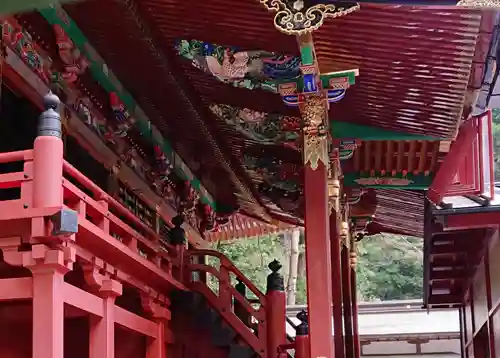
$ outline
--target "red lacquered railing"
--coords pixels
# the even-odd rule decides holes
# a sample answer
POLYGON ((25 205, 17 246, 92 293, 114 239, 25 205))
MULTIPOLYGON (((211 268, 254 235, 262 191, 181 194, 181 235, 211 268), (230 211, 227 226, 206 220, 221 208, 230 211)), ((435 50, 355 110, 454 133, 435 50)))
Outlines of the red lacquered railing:
MULTIPOLYGON (((88 225, 102 241, 108 235, 123 243, 134 253, 151 262, 168 274, 172 274, 173 266, 180 266, 181 260, 176 248, 160 240, 160 235, 143 222, 122 205, 70 164, 64 161, 63 166, 62 190, 63 200, 58 207, 48 207, 34 208, 34 183, 37 179, 34 174, 34 150, 29 150, 14 152, 0 153, 0 164, 7 164, 23 162, 22 171, 0 174, 0 190, 9 189, 19 189, 19 192, 11 192, 0 200, 0 221, 28 218, 47 217, 57 213, 64 207, 75 210, 79 215, 79 225, 88 225)), ((37 235, 46 231, 42 230, 37 231, 37 235)))
POLYGON ((0 174, 0 190, 11 189, 19 189, 19 193, 14 197, 11 192, 8 199, 3 199, 0 203, 0 220, 7 220, 19 218, 27 218, 41 213, 40 210, 36 212, 32 211, 33 197, 33 150, 20 151, 4 153, 0 153, 0 164, 9 164, 23 162, 23 170, 21 171, 0 174))
POLYGON ((81 219, 86 220, 98 227, 106 234, 110 235, 124 244, 131 250, 165 270, 168 274, 172 274, 172 267, 180 263, 178 259, 177 251, 173 246, 161 241, 158 233, 144 223, 120 203, 95 184, 70 164, 65 161, 63 167, 64 177, 63 181, 64 205, 78 212, 81 219), (75 185, 77 184, 83 188, 85 192, 75 185))
POLYGON ((203 294, 209 303, 261 358, 281 357, 287 349, 293 348, 292 341, 279 347, 277 352, 268 352, 268 316, 271 302, 228 258, 218 251, 210 250, 191 250, 184 252, 182 246, 176 247, 160 241, 160 235, 70 164, 64 161, 62 184, 63 201, 58 208, 33 208, 33 150, 17 152, 0 153, 0 164, 19 162, 24 162, 23 171, 10 173, 0 174, 0 189, 20 188, 20 197, 13 199, 0 201, 0 221, 4 220, 50 216, 65 207, 75 210, 79 216, 79 226, 94 233, 94 240, 117 240, 136 255, 136 261, 147 260, 169 275, 174 275, 181 281, 188 283, 189 287, 203 294), (256 298, 247 298, 233 286, 232 279, 241 282, 256 298), (218 265, 195 263, 194 259, 199 257, 215 259, 219 261, 218 265), (218 283, 215 288, 206 278, 207 274, 212 276, 218 283), (200 273, 197 280, 192 273, 200 273), (179 269, 174 273, 173 268, 179 269))
POLYGON ((210 305, 218 311, 224 319, 260 357, 266 357, 267 321, 266 316, 267 300, 265 295, 225 256, 220 252, 212 250, 191 250, 186 252, 185 262, 190 283, 189 287, 204 295, 210 305), (232 278, 241 282, 255 295, 256 299, 248 299, 237 290, 232 284, 232 278), (191 262, 198 257, 210 258, 218 260, 218 265, 195 263, 191 262), (218 283, 215 288, 207 278, 207 274, 211 275, 218 283), (194 277, 195 272, 201 274, 199 278, 194 277))

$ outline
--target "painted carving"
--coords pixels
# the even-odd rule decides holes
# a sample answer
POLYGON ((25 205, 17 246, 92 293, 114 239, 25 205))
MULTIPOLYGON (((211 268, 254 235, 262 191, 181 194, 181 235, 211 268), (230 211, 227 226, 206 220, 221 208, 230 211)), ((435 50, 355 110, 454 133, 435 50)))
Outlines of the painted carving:
MULTIPOLYGON (((259 177, 262 182, 258 185, 258 189, 261 194, 276 204, 277 208, 294 215, 301 215, 302 203, 301 199, 303 195, 303 168, 300 164, 300 159, 296 163, 286 162, 268 154, 266 155, 264 150, 261 152, 247 150, 244 156, 244 164, 247 170, 251 171, 254 177, 259 177)), ((298 154, 294 150, 293 153, 298 154)))
POLYGON ((116 134, 123 138, 126 134, 131 127, 135 122, 134 117, 130 115, 130 114, 115 92, 111 92, 109 96, 110 96, 110 105, 114 115, 114 117, 117 123, 117 129, 116 134))
POLYGON ((359 9, 359 5, 355 2, 322 0, 260 0, 260 3, 264 5, 268 10, 276 13, 274 20, 274 24, 277 30, 289 35, 299 35, 317 30, 323 23, 327 17, 338 17, 346 15, 359 9))
POLYGON ((395 186, 407 186, 413 183, 413 180, 406 179, 404 178, 382 177, 369 177, 365 178, 361 178, 354 180, 357 184, 364 186, 374 186, 378 185, 395 186))
POLYGON ((196 208, 197 212, 197 216, 200 218, 199 223, 199 232, 213 231, 216 227, 216 214, 209 205, 199 202, 196 208))
POLYGON ((261 144, 268 144, 287 143, 294 147, 296 142, 300 136, 300 118, 285 116, 254 111, 249 109, 243 109, 221 104, 212 104, 209 109, 219 118, 242 134, 247 138, 255 141, 261 144))
POLYGON ((42 57, 35 47, 29 34, 22 31, 22 29, 13 25, 6 21, 2 25, 3 31, 3 39, 6 45, 10 47, 22 60, 27 65, 46 83, 49 83, 52 63, 42 57))
POLYGON ((79 98, 75 101, 74 108, 75 111, 78 115, 84 122, 88 126, 94 130, 98 135, 102 137, 106 137, 110 138, 108 133, 109 131, 107 127, 106 122, 103 117, 96 116, 94 111, 92 109, 92 103, 88 97, 82 97, 84 98, 79 98))
POLYGON ((244 164, 247 170, 250 170, 261 176, 262 180, 268 183, 270 187, 279 189, 288 192, 302 191, 301 185, 303 172, 302 171, 302 167, 294 164, 284 162, 274 157, 266 156, 265 155, 259 156, 244 154, 244 164))
POLYGON ((339 159, 342 160, 346 160, 352 158, 356 149, 360 146, 360 141, 356 139, 346 139, 344 140, 340 140, 339 147, 339 159))
POLYGON ((64 65, 64 71, 62 74, 62 78, 69 83, 75 82, 79 76, 83 74, 89 66, 88 62, 71 40, 60 25, 53 25, 53 30, 55 34, 57 43, 59 56, 64 65))
POLYGON ((241 51, 232 47, 226 47, 197 40, 181 40, 177 42, 176 47, 178 54, 192 61, 193 66, 197 67, 203 71, 212 75, 222 82, 231 84, 236 87, 251 89, 260 88, 269 91, 276 92, 277 88, 276 81, 291 79, 296 78, 300 75, 300 57, 296 56, 279 55, 274 53, 262 51, 241 51))
POLYGON ((155 159, 155 169, 165 178, 167 178, 169 174, 170 174, 173 167, 169 160, 158 144, 157 144, 153 147, 155 159))
POLYGON ((319 88, 316 82, 319 77, 325 99, 330 103, 335 103, 344 98, 347 90, 355 82, 355 78, 359 73, 358 69, 353 70, 341 71, 317 75, 312 73, 312 66, 302 66, 302 69, 305 73, 302 78, 298 78, 290 81, 281 81, 278 85, 278 91, 281 96, 283 101, 287 106, 294 107, 303 105, 306 99, 308 94, 317 93, 319 88))

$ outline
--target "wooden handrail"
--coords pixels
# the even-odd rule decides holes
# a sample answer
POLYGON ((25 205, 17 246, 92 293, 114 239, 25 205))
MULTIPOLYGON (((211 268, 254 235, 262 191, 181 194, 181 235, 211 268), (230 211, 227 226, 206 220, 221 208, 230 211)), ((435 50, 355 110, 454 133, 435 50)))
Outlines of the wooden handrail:
POLYGON ((220 259, 221 265, 223 265, 238 277, 245 286, 257 296, 262 306, 266 306, 266 298, 264 294, 241 272, 225 255, 220 252, 215 250, 201 249, 195 250, 190 250, 186 252, 188 256, 210 256, 215 257, 220 259))
MULTIPOLYGON (((102 201, 108 204, 108 209, 114 209, 115 213, 123 216, 127 219, 136 227, 131 230, 139 229, 143 233, 137 233, 136 239, 155 251, 155 253, 167 259, 177 256, 177 250, 173 245, 163 242, 160 243, 160 237, 155 231, 144 223, 128 209, 98 186, 72 165, 65 160, 63 163, 63 172, 73 178, 84 187, 92 193, 94 197, 93 200, 97 200, 102 201), (162 245, 167 250, 162 250, 162 245), (145 234, 144 239, 140 237, 145 234), (147 242, 142 241, 146 239, 147 242)), ((120 226, 121 220, 112 213, 110 213, 109 219, 120 226)), ((70 183, 65 184, 69 185, 70 183)))
POLYGON ((24 151, 19 151, 0 153, 0 164, 15 162, 24 161, 29 158, 32 158, 33 154, 33 150, 22 150, 24 151))

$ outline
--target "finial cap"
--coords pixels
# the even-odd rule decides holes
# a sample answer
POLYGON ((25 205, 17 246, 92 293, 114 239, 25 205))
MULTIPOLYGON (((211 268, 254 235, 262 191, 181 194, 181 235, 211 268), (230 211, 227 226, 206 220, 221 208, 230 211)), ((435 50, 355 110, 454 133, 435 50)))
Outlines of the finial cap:
POLYGON ((60 104, 60 100, 58 96, 53 93, 54 92, 50 91, 43 97, 44 106, 45 110, 52 109, 57 110, 60 104))
POLYGON ((302 309, 296 316, 301 322, 296 328, 296 335, 299 336, 303 336, 308 335, 309 331, 308 322, 308 315, 306 311, 302 309))
POLYGON ((41 114, 39 118, 38 129, 38 136, 48 136, 62 138, 62 128, 61 117, 58 110, 60 103, 58 96, 50 92, 45 95, 43 99, 45 110, 41 114))

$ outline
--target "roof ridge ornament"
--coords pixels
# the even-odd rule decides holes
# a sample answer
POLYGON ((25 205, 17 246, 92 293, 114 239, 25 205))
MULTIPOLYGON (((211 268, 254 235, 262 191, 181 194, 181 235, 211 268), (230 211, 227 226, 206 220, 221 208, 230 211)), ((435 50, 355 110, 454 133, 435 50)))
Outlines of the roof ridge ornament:
POLYGON ((260 0, 260 3, 264 5, 268 10, 276 12, 274 19, 274 25, 279 31, 289 35, 300 35, 313 32, 319 28, 327 17, 338 17, 346 15, 359 9, 360 8, 358 2, 323 0, 260 0))

